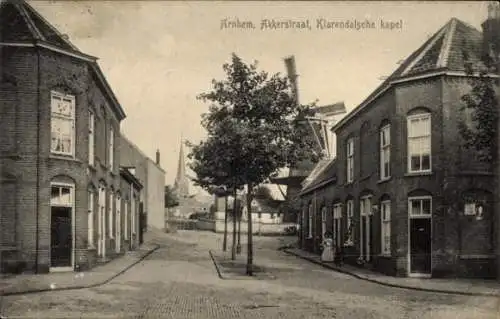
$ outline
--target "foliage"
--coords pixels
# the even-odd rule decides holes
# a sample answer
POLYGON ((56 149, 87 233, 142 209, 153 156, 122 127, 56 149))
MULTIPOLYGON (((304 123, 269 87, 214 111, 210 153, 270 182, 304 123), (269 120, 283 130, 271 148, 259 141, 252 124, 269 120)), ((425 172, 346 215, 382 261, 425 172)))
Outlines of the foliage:
POLYGON ((277 74, 271 76, 267 73, 257 71, 257 63, 247 65, 237 56, 233 54, 231 64, 224 64, 223 68, 228 78, 221 81, 213 80, 213 91, 198 95, 200 100, 211 103, 209 112, 202 116, 202 124, 208 132, 208 139, 197 145, 191 145, 192 151, 189 158, 193 160, 190 166, 197 175, 196 183, 205 188, 210 185, 226 185, 230 184, 240 186, 247 184, 258 185, 269 177, 277 174, 280 168, 287 167, 312 156, 315 161, 321 156, 315 152, 314 141, 307 132, 308 128, 300 123, 308 116, 312 114, 311 106, 296 105, 288 79, 277 74))
POLYGON ((165 206, 167 208, 175 207, 179 205, 179 201, 175 192, 170 185, 166 185, 164 190, 165 206))
MULTIPOLYGON (((465 142, 465 148, 474 149, 477 153, 478 159, 485 162, 490 162, 495 160, 498 146, 497 140, 498 124, 498 97, 494 87, 498 85, 498 81, 488 76, 493 72, 498 72, 494 62, 488 57, 483 57, 484 66, 479 71, 479 77, 471 79, 472 88, 469 93, 462 96, 462 100, 465 104, 461 111, 469 111, 471 115, 468 123, 464 121, 459 122, 459 131, 465 142)), ((474 71, 470 66, 467 71, 471 76, 474 71)))
MULTIPOLYGON (((270 177, 278 174, 279 169, 293 165, 297 162, 311 157, 316 161, 321 155, 315 151, 315 143, 308 133, 308 127, 302 124, 306 116, 312 115, 311 106, 297 105, 288 79, 278 74, 270 75, 266 72, 257 70, 257 62, 247 65, 237 55, 233 54, 231 63, 224 64, 223 69, 226 74, 226 79, 220 81, 212 80, 213 87, 211 91, 199 95, 199 99, 210 104, 209 112, 202 115, 202 123, 208 134, 207 139, 197 145, 191 145, 192 150, 189 156, 191 160, 190 167, 196 174, 195 183, 207 189, 214 186, 224 185, 240 188, 245 185, 247 189, 247 205, 249 218, 251 218, 251 205, 255 186, 260 184, 270 177)), ((249 249, 249 261, 253 250, 249 249)), ((249 219, 249 229, 252 224, 249 219)))

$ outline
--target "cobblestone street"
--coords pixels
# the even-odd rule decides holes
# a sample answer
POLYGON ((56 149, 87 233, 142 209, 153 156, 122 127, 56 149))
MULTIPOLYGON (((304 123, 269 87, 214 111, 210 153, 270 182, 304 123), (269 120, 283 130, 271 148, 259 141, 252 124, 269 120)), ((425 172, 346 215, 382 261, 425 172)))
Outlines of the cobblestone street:
POLYGON ((216 234, 192 232, 185 241, 174 241, 166 236, 158 241, 164 246, 134 267, 108 284, 97 288, 3 297, 1 305, 2 314, 10 318, 18 317, 59 318, 176 318, 331 318, 446 318, 481 319, 500 318, 497 298, 446 295, 391 288, 363 281, 331 271, 276 250, 280 243, 280 238, 256 238, 255 260, 264 263, 277 278, 273 280, 220 280, 208 253, 218 243, 216 234))

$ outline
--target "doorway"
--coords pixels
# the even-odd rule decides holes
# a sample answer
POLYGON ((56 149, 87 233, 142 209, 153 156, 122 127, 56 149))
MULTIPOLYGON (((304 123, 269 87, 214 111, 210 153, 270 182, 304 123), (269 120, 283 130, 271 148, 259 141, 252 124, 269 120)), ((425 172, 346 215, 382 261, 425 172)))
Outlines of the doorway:
POLYGON ((74 232, 73 234, 74 224, 73 185, 53 185, 51 187, 50 212, 50 271, 72 271, 74 262, 74 232))
POLYGON ((371 206, 371 196, 361 197, 360 204, 360 259, 366 262, 370 262, 372 253, 372 224, 371 213, 372 215, 371 206))
POLYGON ((98 214, 98 247, 97 251, 99 257, 104 258, 106 257, 106 248, 105 233, 106 217, 105 213, 106 203, 106 191, 104 187, 105 186, 101 186, 99 190, 99 196, 98 201, 99 205, 98 214))
POLYGON ((115 249, 116 253, 120 253, 121 251, 121 198, 118 196, 116 200, 116 223, 115 227, 116 231, 115 242, 115 249))
POLYGON ((410 218, 410 274, 417 275, 430 276, 431 272, 431 218, 410 218))
POLYGON ((72 208, 68 207, 51 207, 51 251, 50 268, 68 268, 72 269, 72 208))

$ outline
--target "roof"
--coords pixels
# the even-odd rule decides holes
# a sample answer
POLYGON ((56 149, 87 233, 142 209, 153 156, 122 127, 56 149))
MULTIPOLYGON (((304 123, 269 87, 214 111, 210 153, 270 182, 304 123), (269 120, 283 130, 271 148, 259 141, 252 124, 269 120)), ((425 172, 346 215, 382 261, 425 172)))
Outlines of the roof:
POLYGON ((138 189, 142 189, 143 187, 142 183, 126 168, 124 167, 120 167, 120 175, 126 180, 130 183, 135 185, 138 189))
POLYGON ((163 172, 165 172, 165 170, 159 166, 156 162, 149 157, 133 142, 128 138, 125 136, 123 132, 120 132, 120 138, 128 144, 138 152, 145 160, 150 162, 156 166, 157 168, 163 172))
POLYGON ((456 18, 452 18, 422 45, 407 58, 403 62, 396 70, 359 105, 334 126, 332 130, 336 131, 347 123, 358 113, 367 106, 381 94, 390 88, 395 83, 410 81, 418 77, 425 77, 437 75, 440 72, 459 72, 464 75, 468 65, 475 67, 480 66, 482 47, 482 33, 472 26, 456 18))
POLYGON ((300 195, 304 195, 319 188, 334 182, 336 181, 337 167, 336 163, 336 159, 334 159, 329 161, 311 182, 305 187, 301 191, 300 195))
POLYGON ((106 94, 111 103, 113 109, 118 116, 119 120, 123 120, 126 116, 124 111, 113 92, 97 62, 97 58, 93 56, 81 52, 75 45, 71 43, 68 36, 60 32, 43 17, 30 5, 25 0, 0 0, 0 45, 5 46, 20 45, 42 47, 46 49, 77 58, 84 61, 89 64, 91 73, 96 77, 98 83, 106 94))
POLYGON ((315 111, 321 113, 319 114, 334 115, 342 114, 346 112, 346 110, 344 102, 337 102, 337 103, 329 105, 321 106, 314 108, 315 111))
POLYGON ((332 160, 327 159, 323 159, 318 162, 309 175, 305 179, 302 183, 302 188, 306 187, 312 183, 316 178, 330 162, 332 160))

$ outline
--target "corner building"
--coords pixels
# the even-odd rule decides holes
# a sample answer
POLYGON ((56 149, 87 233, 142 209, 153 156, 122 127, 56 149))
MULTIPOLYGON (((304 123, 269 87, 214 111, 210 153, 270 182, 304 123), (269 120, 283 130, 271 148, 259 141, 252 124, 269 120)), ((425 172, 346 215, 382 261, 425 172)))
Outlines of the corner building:
MULTIPOLYGON (((303 249, 318 253, 323 230, 331 228, 340 244, 345 244, 346 262, 394 276, 427 277, 471 277, 490 278, 496 276, 495 258, 497 250, 494 203, 494 168, 492 164, 479 161, 475 150, 467 149, 459 130, 459 124, 473 125, 470 112, 464 108, 463 95, 469 93, 476 78, 466 71, 470 67, 476 70, 481 67, 481 58, 492 39, 500 38, 499 28, 490 28, 482 32, 454 17, 413 53, 364 101, 334 127, 337 138, 336 170, 314 187, 302 190, 302 212, 300 241, 303 249)), ((500 13, 498 5, 491 5, 488 21, 497 21, 493 25, 499 26, 500 13)))
POLYGON ((25 2, 8 0, 0 2, 0 155, 0 264, 2 272, 37 272, 85 270, 122 253, 126 250, 124 228, 131 223, 134 209, 130 196, 130 181, 125 188, 120 173, 117 141, 120 135, 120 123, 125 117, 125 113, 107 82, 95 58, 80 51, 62 34, 25 2))

